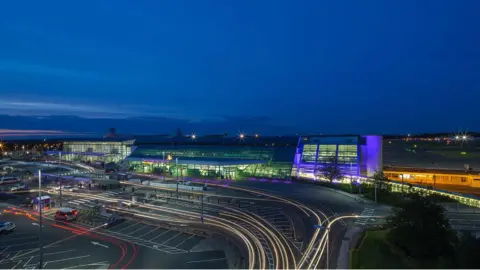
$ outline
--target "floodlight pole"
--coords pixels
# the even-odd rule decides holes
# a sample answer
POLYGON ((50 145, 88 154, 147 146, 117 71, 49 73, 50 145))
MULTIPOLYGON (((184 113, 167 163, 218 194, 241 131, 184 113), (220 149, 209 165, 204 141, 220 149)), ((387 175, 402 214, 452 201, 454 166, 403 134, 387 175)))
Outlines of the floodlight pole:
POLYGON ((39 242, 39 269, 43 269, 43 256, 42 237, 42 229, 43 225, 42 212, 42 206, 43 202, 42 200, 41 183, 42 179, 41 170, 38 170, 38 180, 39 190, 38 194, 39 198, 38 198, 39 218, 39 238, 38 236, 39 242))

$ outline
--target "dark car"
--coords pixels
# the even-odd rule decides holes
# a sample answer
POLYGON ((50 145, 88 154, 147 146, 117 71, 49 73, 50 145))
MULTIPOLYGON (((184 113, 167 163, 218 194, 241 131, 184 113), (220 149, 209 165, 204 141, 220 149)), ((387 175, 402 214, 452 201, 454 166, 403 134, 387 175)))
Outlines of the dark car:
POLYGON ((107 222, 107 226, 106 224, 105 228, 110 228, 120 224, 124 222, 126 220, 123 218, 117 218, 111 221, 107 222))

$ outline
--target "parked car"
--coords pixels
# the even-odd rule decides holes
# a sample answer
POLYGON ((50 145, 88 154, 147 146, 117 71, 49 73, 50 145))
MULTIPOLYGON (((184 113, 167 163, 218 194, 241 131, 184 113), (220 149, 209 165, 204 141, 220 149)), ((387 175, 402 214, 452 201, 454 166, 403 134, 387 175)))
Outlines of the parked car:
POLYGON ((0 222, 0 234, 12 232, 16 227, 14 223, 10 222, 0 222))

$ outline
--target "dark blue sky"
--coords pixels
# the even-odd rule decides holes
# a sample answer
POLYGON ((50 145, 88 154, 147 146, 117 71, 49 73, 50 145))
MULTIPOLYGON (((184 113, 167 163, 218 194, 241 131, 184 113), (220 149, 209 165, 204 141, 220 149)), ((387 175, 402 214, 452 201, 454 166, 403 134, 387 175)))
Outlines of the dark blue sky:
POLYGON ((187 132, 276 132, 369 133, 480 130, 477 105, 480 95, 480 1, 357 0, 331 1, 258 0, 236 1, 215 0, 191 1, 174 0, 150 1, 93 0, 89 1, 6 1, 0 2, 0 113, 8 116, 1 116, 0 129, 52 129, 76 132, 99 132, 116 125, 123 132, 154 132, 167 133, 180 126, 187 132))

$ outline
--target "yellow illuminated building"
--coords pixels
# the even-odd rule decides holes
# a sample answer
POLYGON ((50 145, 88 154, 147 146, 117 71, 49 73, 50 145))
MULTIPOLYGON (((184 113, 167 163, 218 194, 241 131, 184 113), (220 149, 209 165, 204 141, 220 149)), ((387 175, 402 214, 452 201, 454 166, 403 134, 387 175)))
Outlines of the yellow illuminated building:
POLYGON ((435 186, 440 185, 448 188, 448 186, 457 187, 465 187, 480 188, 480 176, 479 172, 469 172, 457 170, 429 169, 412 168, 390 167, 385 167, 384 170, 385 176, 394 181, 416 184, 431 186, 435 186))

